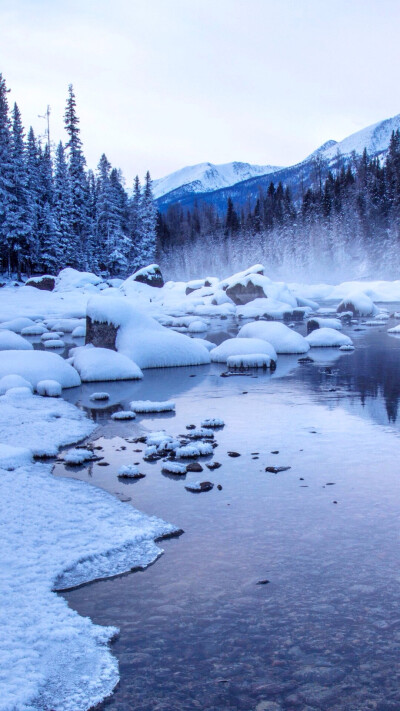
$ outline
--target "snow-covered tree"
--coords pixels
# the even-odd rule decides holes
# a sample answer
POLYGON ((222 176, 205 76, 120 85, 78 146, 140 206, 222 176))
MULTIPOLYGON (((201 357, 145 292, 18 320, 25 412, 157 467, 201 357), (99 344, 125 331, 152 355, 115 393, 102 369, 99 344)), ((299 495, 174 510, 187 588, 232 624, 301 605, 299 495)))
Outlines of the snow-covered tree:
POLYGON ((154 202, 152 190, 152 183, 149 171, 147 171, 145 178, 145 183, 141 200, 140 215, 138 229, 138 256, 139 266, 145 266, 155 261, 156 255, 156 236, 157 214, 156 208, 154 202))
POLYGON ((11 124, 8 111, 8 104, 7 97, 8 89, 1 73, 0 75, 0 237, 3 255, 7 262, 8 273, 11 273, 12 241, 12 237, 10 240, 10 230, 11 208, 13 200, 12 190, 13 180, 12 151, 11 128, 11 124))
POLYGON ((76 257, 76 262, 82 264, 87 261, 86 255, 89 230, 88 205, 89 194, 86 174, 85 170, 86 162, 83 152, 80 136, 79 119, 76 112, 76 101, 72 83, 69 87, 67 103, 64 117, 66 130, 69 137, 66 147, 68 152, 68 166, 70 179, 72 202, 72 208, 71 219, 72 231, 75 239, 76 257))

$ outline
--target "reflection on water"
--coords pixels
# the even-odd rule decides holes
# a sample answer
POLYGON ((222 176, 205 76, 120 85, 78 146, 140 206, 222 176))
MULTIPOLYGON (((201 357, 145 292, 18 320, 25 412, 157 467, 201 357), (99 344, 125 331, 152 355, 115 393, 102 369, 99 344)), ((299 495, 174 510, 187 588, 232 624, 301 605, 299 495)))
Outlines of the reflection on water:
POLYGON ((400 384, 399 360, 400 342, 386 335, 385 331, 352 332, 357 347, 353 353, 319 349, 309 352, 315 362, 300 364, 298 357, 280 357, 276 372, 221 379, 221 365, 146 372, 144 381, 126 384, 97 384, 70 391, 72 401, 100 412, 105 403, 92 403, 88 398, 93 390, 108 390, 111 407, 124 406, 132 399, 175 399, 176 416, 144 416, 125 423, 114 423, 104 409, 96 445, 109 467, 96 462, 68 473, 59 462, 55 474, 76 476, 101 486, 145 512, 173 522, 186 532, 178 539, 164 542, 165 555, 146 571, 94 583, 64 594, 71 606, 98 623, 118 625, 122 632, 112 648, 120 663, 121 683, 113 696, 98 708, 149 711, 217 710, 282 711, 325 709, 331 711, 400 711, 397 673, 400 645, 400 592, 398 443, 397 412, 400 384), (199 424, 204 417, 221 417, 227 425, 217 433, 214 457, 222 465, 218 470, 187 474, 185 481, 161 475, 161 463, 142 462, 143 444, 132 441, 145 431, 165 428, 169 434, 181 434, 189 423, 199 424), (146 478, 134 483, 118 481, 118 466, 139 461, 146 478), (202 477, 223 487, 193 497, 184 485, 202 477), (274 475, 264 470, 268 466, 291 466, 290 470, 274 475), (234 448, 242 456, 232 459, 226 454, 234 448))

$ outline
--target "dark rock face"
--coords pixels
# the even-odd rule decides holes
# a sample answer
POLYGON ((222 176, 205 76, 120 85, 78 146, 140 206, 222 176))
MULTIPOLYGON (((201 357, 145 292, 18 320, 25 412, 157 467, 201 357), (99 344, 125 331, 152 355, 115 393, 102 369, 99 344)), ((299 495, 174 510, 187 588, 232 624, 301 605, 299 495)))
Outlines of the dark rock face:
POLYGON ((226 292, 227 296, 237 305, 244 305, 257 298, 265 298, 265 294, 262 287, 253 283, 250 279, 246 284, 238 283, 227 287, 226 292))
POLYGON ((86 318, 86 333, 85 344, 91 344, 97 347, 101 347, 110 349, 116 351, 116 340, 118 329, 112 324, 94 321, 88 316, 86 318))
POLYGON ((352 312, 354 317, 360 317, 361 315, 360 313, 355 306, 351 301, 343 301, 337 308, 337 313, 348 312, 352 312))
POLYGON ((55 286, 55 277, 49 276, 46 275, 39 279, 31 279, 26 282, 25 286, 30 286, 36 288, 40 290, 53 291, 55 286))
POLYGON ((147 267, 136 272, 133 276, 133 280, 142 283, 146 284, 153 287, 160 288, 164 286, 164 280, 160 269, 157 265, 153 265, 151 268, 147 267))
POLYGON ((320 328, 319 323, 314 319, 310 319, 307 323, 307 335, 316 330, 320 328))

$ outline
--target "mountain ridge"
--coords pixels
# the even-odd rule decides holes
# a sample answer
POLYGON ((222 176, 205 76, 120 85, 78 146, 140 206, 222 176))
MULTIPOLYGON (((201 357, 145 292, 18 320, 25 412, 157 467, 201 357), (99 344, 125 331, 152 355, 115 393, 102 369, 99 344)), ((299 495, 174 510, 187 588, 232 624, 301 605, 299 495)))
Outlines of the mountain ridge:
POLYGON ((173 176, 174 180, 170 184, 172 188, 158 197, 155 190, 157 206, 163 213, 170 205, 178 203, 188 208, 193 206, 194 200, 214 204, 217 209, 226 208, 226 200, 230 197, 236 201, 238 205, 243 204, 249 199, 256 199, 260 190, 266 189, 271 181, 275 183, 280 181, 291 188, 295 199, 310 183, 317 158, 324 162, 328 169, 334 169, 340 159, 348 162, 353 154, 361 155, 365 147, 371 156, 383 157, 388 148, 392 132, 400 128, 400 113, 392 117, 378 122, 356 132, 338 142, 332 139, 328 140, 299 163, 287 167, 260 166, 236 162, 215 166, 209 162, 181 169, 158 181, 154 181, 155 186, 173 176), (179 176, 185 177, 190 169, 202 169, 206 166, 221 168, 226 168, 235 165, 244 166, 255 169, 256 174, 229 184, 202 190, 202 181, 194 186, 194 180, 185 183, 179 182, 179 176), (265 173, 256 172, 268 167, 265 173))

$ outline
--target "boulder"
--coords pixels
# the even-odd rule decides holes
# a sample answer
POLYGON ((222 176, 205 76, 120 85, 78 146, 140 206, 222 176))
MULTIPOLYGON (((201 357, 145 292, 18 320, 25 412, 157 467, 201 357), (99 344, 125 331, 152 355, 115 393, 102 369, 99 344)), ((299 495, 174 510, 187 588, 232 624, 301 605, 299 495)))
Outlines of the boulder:
POLYGON ((262 286, 254 283, 251 278, 245 281, 245 283, 237 282, 231 285, 226 288, 226 295, 237 305, 244 305, 258 298, 265 298, 265 293, 262 286))
POLYGON ((150 286, 160 288, 164 286, 164 281, 159 265, 153 264, 139 270, 132 275, 132 280, 135 281, 146 284, 150 286))
POLYGON ((55 287, 55 281, 56 283, 55 277, 48 275, 44 275, 40 277, 35 277, 28 280, 24 285, 29 286, 36 288, 40 290, 53 291, 55 287))
POLYGON ((110 323, 92 320, 90 316, 86 316, 86 331, 85 344, 91 344, 97 347, 107 348, 111 350, 117 351, 116 345, 116 341, 118 330, 119 328, 110 323))

